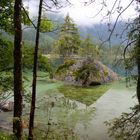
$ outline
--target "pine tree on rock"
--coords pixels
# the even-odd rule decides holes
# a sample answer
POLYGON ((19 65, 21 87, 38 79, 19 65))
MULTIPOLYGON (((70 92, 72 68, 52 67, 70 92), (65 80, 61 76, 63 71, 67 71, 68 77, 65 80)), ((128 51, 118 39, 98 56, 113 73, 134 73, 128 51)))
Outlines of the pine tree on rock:
POLYGON ((72 19, 71 19, 69 15, 68 14, 65 18, 65 19, 64 23, 60 29, 59 34, 58 40, 57 40, 55 45, 59 48, 58 49, 60 56, 61 56, 65 59, 72 57, 73 55, 78 53, 78 50, 80 46, 80 36, 78 32, 78 30, 75 24, 72 19))

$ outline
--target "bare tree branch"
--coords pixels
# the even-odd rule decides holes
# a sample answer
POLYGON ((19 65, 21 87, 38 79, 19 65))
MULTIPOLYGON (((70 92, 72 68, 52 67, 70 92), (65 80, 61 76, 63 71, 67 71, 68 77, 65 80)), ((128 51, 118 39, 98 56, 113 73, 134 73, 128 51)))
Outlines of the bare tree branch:
POLYGON ((135 0, 133 0, 122 10, 124 11, 120 12, 115 21, 114 25, 108 38, 108 40, 110 40, 113 33, 117 24, 119 18, 130 6, 134 1, 135 0))
POLYGON ((111 38, 117 24, 120 17, 130 6, 135 0, 132 0, 119 14, 118 15, 112 28, 112 29, 109 30, 111 31, 108 38, 100 44, 100 49, 106 42, 110 41, 111 38))
POLYGON ((129 46, 134 43, 137 42, 137 39, 136 39, 132 41, 125 46, 124 53, 123 52, 124 59, 127 58, 125 57, 126 53, 126 52, 129 46))
POLYGON ((33 22, 30 18, 25 8, 22 6, 22 8, 24 11, 24 12, 31 23, 35 29, 37 28, 33 22))

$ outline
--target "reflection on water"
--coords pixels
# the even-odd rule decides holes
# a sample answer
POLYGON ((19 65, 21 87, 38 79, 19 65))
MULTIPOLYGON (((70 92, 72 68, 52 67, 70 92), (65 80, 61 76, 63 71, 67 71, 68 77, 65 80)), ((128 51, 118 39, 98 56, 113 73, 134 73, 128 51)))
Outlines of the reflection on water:
MULTIPOLYGON (((88 107, 87 107, 83 104, 76 102, 77 107, 80 109, 94 109, 95 106, 96 110, 94 113, 94 115, 91 114, 90 121, 88 121, 86 122, 84 118, 86 118, 88 113, 85 112, 82 119, 76 124, 76 127, 75 132, 79 134, 80 138, 80 140, 113 140, 113 138, 109 138, 108 134, 107 133, 107 128, 104 123, 104 122, 119 116, 122 112, 126 112, 129 111, 129 107, 133 106, 136 102, 136 99, 132 99, 133 94, 134 96, 134 92, 133 90, 125 89, 121 89, 121 90, 114 88, 116 89, 111 89, 105 94, 100 98, 97 101, 97 102, 88 107), (83 125, 81 124, 85 121, 86 123, 84 124, 88 123, 88 125, 83 125)), ((0 129, 3 129, 9 131, 12 129, 12 120, 13 112, 0 112, 0 129)), ((64 112, 61 107, 60 111, 58 108, 58 106, 62 107, 62 104, 57 104, 57 108, 58 109, 54 110, 54 115, 58 116, 63 120, 64 120, 63 115, 66 116, 62 113, 67 113, 68 113, 66 107, 64 112)), ((39 120, 44 119, 43 115, 48 115, 41 111, 41 110, 37 109, 36 115, 36 119, 39 120), (41 115, 42 117, 42 118, 40 117, 41 115)), ((48 105, 42 102, 42 105, 37 107, 42 108, 44 111, 48 105)), ((72 122, 74 121, 74 116, 77 120, 76 116, 76 113, 68 119, 72 122)), ((59 98, 63 99, 64 97, 62 96, 57 98, 52 96, 53 97, 52 100, 56 100, 59 101, 59 98)), ((48 99, 45 100, 47 104, 48 103, 47 100, 50 101, 50 98, 46 97, 48 99)), ((74 101, 70 101, 71 103, 74 101)), ((28 109, 27 113, 29 111, 28 109)))

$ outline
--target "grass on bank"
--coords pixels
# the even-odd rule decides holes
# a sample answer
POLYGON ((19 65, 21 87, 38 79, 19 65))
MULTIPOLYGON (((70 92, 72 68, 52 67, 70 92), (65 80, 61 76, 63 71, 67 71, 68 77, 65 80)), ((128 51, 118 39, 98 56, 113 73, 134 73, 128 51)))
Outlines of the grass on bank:
POLYGON ((107 85, 103 85, 91 87, 82 87, 67 85, 63 85, 59 87, 58 88, 59 92, 61 93, 67 98, 78 101, 87 105, 88 106, 92 104, 107 91, 111 86, 111 84, 105 84, 107 85))
MULTIPOLYGON (((16 138, 14 138, 13 134, 10 134, 6 132, 0 131, 0 140, 16 140, 16 138)), ((22 140, 27 140, 27 136, 25 135, 24 134, 22 140)))
POLYGON ((0 140, 11 140, 11 136, 8 134, 0 131, 0 140))

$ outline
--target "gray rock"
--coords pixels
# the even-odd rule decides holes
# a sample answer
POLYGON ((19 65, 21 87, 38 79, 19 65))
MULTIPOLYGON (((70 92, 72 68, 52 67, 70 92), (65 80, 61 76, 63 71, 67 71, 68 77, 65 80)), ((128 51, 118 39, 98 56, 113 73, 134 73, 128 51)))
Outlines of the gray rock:
POLYGON ((12 111, 13 111, 14 107, 14 102, 9 101, 11 102, 5 103, 5 104, 1 106, 1 110, 5 112, 12 111))
POLYGON ((87 59, 77 60, 76 63, 69 67, 65 72, 63 70, 62 74, 57 75, 56 78, 58 79, 66 82, 75 84, 80 85, 84 85, 88 86, 99 85, 104 83, 108 83, 119 79, 118 75, 109 68, 99 61, 95 60, 91 58, 85 58, 87 59), (80 69, 85 66, 85 68, 87 64, 87 68, 88 67, 94 68, 98 71, 96 75, 93 70, 89 71, 86 81, 84 82, 85 79, 81 77, 76 77, 75 74, 80 69))

